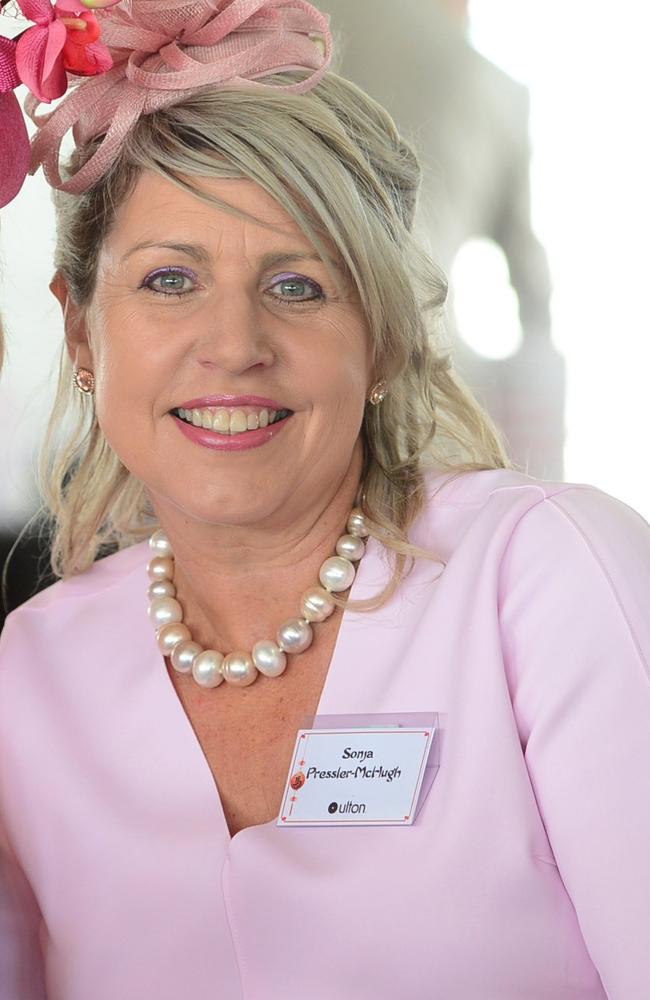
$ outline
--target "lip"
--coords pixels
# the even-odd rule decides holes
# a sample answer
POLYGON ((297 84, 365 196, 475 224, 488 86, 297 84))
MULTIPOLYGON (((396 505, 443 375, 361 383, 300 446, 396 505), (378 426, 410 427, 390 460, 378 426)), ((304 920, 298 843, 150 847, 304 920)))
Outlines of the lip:
POLYGON ((276 410, 291 409, 283 404, 271 399, 254 395, 244 395, 240 396, 230 395, 211 395, 180 403, 174 408, 191 409, 198 409, 212 407, 233 407, 251 405, 276 410))
POLYGON ((265 428, 249 431, 244 434, 225 435, 190 424, 171 414, 173 420, 183 435, 196 444, 208 449, 216 451, 244 451, 260 447, 268 442, 281 433, 286 424, 290 421, 291 417, 286 418, 265 428))

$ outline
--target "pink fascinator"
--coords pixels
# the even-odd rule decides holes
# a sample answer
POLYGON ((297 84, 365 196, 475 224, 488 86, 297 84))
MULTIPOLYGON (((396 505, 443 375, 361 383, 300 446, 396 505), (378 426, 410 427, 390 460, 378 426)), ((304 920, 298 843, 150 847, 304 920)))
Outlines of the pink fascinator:
MULTIPOLYGON (((23 83, 39 101, 49 102, 65 94, 70 74, 89 76, 105 72, 113 66, 109 50, 98 41, 100 32, 96 16, 87 8, 111 6, 120 0, 26 0, 15 0, 15 12, 34 23, 12 40, 0 34, 0 207, 6 205, 19 191, 30 167, 30 144, 20 108, 13 91, 23 83)), ((9 0, 0 0, 0 13, 8 6, 9 0)))
POLYGON ((13 91, 20 83, 16 65, 16 42, 0 36, 0 208, 12 200, 20 189, 28 171, 30 159, 30 146, 21 110, 13 91))
MULTIPOLYGON (((42 166, 49 184, 70 193, 81 193, 94 185, 113 164, 129 132, 140 117, 173 104, 209 86, 244 85, 250 88, 265 87, 264 78, 280 71, 305 70, 308 76, 296 82, 275 88, 300 94, 316 86, 331 61, 330 19, 305 0, 126 0, 112 7, 101 7, 108 0, 86 0, 85 7, 100 7, 90 17, 95 17, 112 66, 106 71, 99 51, 94 75, 78 81, 52 112, 38 114, 39 103, 48 99, 48 92, 34 88, 24 107, 39 128, 31 144, 30 174, 42 166), (62 141, 70 129, 78 147, 99 136, 98 150, 71 176, 61 177, 60 152, 62 141)), ((19 0, 23 3, 46 3, 50 0, 19 0)), ((83 69, 68 68, 66 72, 83 73, 83 69)), ((67 5, 80 0, 56 0, 67 5)))

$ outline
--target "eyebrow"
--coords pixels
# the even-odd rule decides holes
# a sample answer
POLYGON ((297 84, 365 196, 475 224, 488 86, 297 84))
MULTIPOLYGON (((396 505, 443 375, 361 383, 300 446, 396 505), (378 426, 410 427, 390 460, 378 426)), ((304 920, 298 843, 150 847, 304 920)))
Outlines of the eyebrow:
MULTIPOLYGON (((188 244, 172 242, 150 242, 146 241, 136 244, 122 257, 123 263, 136 253, 142 250, 155 248, 168 249, 185 255, 200 263, 205 264, 210 262, 211 256, 206 248, 199 244, 188 244)), ((259 258, 259 264, 264 268, 276 266, 289 263, 293 261, 314 261, 322 263, 322 258, 316 253, 307 253, 303 251, 294 251, 270 252, 259 258)), ((327 260, 333 267, 340 271, 342 270, 341 264, 328 255, 327 260)))

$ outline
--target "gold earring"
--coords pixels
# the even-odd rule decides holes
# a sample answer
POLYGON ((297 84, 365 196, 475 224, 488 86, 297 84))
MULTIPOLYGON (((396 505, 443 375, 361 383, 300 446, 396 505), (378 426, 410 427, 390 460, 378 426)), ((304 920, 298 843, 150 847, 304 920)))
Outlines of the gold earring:
POLYGON ((79 368, 74 370, 73 377, 73 385, 78 391, 85 395, 93 395, 95 388, 95 378, 93 372, 84 368, 79 368))
POLYGON ((382 379, 374 385, 370 392, 369 399, 368 401, 374 406, 378 406, 384 399, 387 393, 387 383, 382 379))

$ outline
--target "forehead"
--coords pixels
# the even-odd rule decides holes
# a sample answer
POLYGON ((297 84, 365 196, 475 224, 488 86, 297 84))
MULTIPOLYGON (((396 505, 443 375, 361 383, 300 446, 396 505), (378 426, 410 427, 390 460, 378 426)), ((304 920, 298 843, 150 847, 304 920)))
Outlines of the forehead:
POLYGON ((170 181, 154 173, 144 171, 130 197, 119 207, 107 241, 113 250, 124 250, 136 242, 174 239, 191 241, 199 239, 204 243, 254 242, 256 246, 274 246, 290 237, 292 246, 306 251, 313 250, 313 245, 293 219, 278 202, 253 181, 245 179, 192 178, 192 183, 202 191, 252 216, 252 220, 242 219, 181 189, 170 181))

